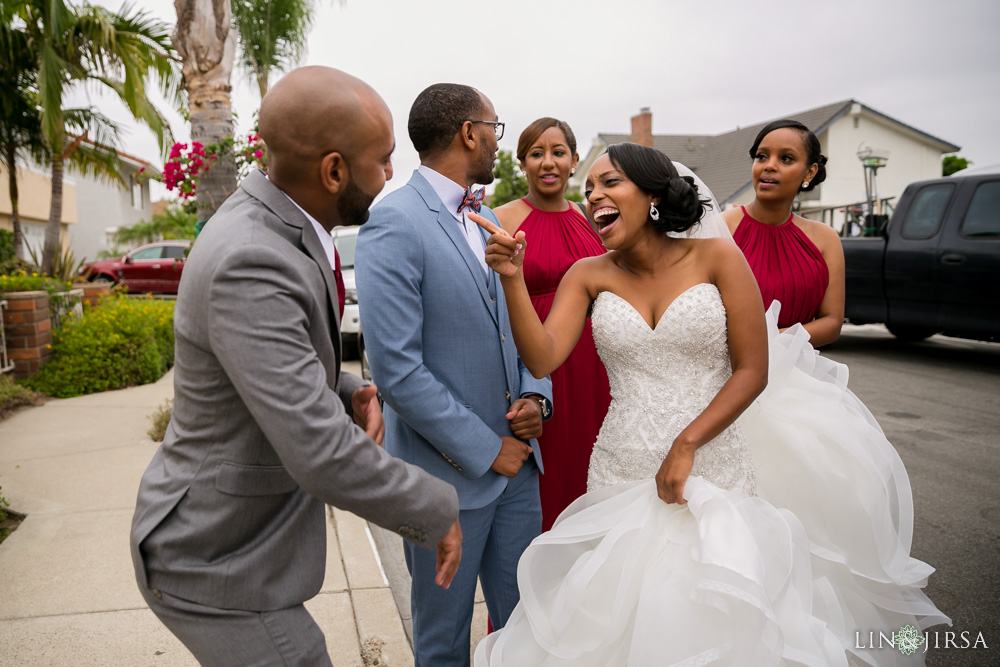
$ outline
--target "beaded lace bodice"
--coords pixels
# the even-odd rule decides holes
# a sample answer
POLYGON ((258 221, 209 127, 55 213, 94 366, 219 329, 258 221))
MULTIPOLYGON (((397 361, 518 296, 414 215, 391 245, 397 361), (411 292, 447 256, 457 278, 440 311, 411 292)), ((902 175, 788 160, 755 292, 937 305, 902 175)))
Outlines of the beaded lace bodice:
MULTIPOLYGON (((591 317, 595 343, 609 375, 612 402, 593 449, 588 476, 588 491, 623 482, 653 478, 676 436, 705 409, 731 375, 725 309, 718 289, 711 283, 700 283, 679 294, 652 329, 631 304, 612 292, 601 292, 594 302, 591 317)), ((738 425, 734 424, 696 452, 692 475, 701 476, 721 488, 756 495, 755 475, 747 443, 738 425)))

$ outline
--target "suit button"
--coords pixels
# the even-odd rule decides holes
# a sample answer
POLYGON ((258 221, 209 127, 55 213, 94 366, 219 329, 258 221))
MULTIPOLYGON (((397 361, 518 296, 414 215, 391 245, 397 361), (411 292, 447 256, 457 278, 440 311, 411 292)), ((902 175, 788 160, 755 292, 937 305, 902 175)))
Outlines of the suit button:
POLYGON ((506 393, 506 400, 510 401, 510 393, 508 390, 506 393))

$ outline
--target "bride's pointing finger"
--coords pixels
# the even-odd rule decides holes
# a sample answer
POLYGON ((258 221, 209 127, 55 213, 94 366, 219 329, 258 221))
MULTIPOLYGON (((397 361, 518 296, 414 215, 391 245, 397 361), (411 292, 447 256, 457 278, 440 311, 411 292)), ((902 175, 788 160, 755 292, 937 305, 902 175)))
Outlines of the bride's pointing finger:
POLYGON ((509 238, 512 236, 502 228, 480 215, 479 215, 470 211, 466 214, 472 221, 492 235, 500 235, 509 238))

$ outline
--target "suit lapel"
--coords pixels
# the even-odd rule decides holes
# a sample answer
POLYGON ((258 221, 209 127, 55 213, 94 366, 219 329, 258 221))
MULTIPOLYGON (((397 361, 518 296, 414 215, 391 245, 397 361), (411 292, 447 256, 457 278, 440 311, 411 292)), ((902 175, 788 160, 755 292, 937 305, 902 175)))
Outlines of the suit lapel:
MULTIPOLYGON (((258 170, 254 170, 240 185, 247 193, 260 201, 278 216, 286 225, 300 230, 302 246, 306 253, 317 265, 327 289, 327 300, 332 313, 331 320, 334 324, 331 338, 336 348, 338 368, 341 361, 339 302, 333 271, 326 254, 312 224, 291 200, 276 186, 272 183, 258 170)), ((339 378, 331 378, 335 384, 339 378)))
POLYGON ((302 241, 307 253, 317 263, 327 288, 327 295, 332 311, 338 337, 341 324, 339 314, 339 298, 334 275, 330 262, 313 226, 309 221, 305 220, 302 230, 302 241))
POLYGON ((443 204, 431 185, 416 171, 410 183, 415 188, 424 200, 430 210, 437 213, 437 223, 452 242, 465 263, 488 311, 496 324, 498 324, 494 300, 490 297, 486 282, 493 276, 484 276, 482 265, 474 255, 461 225, 449 211, 445 209, 443 204))

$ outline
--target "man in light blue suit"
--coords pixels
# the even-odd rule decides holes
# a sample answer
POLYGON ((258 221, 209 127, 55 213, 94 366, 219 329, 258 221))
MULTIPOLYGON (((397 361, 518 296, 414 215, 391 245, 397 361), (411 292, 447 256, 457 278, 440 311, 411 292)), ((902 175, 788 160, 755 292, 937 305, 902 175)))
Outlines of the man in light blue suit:
MULTIPOLYGON (((416 665, 420 667, 469 665, 470 631, 477 577, 480 581, 494 627, 503 627, 519 599, 515 569, 521 553, 541 529, 538 477, 543 461, 535 439, 541 432, 542 420, 551 414, 551 382, 534 379, 520 363, 511 333, 505 301, 497 276, 484 264, 485 236, 465 212, 480 209, 481 195, 469 187, 490 182, 502 127, 490 101, 475 89, 455 84, 437 84, 420 93, 411 110, 407 129, 422 162, 406 186, 392 193, 372 209, 370 219, 359 233, 355 266, 364 335, 373 374, 385 400, 385 446, 389 452, 452 484, 458 492, 464 557, 449 590, 434 586, 434 556, 403 545, 412 580, 411 598, 416 665)), ((494 213, 483 206, 479 214, 497 223, 494 213)))

